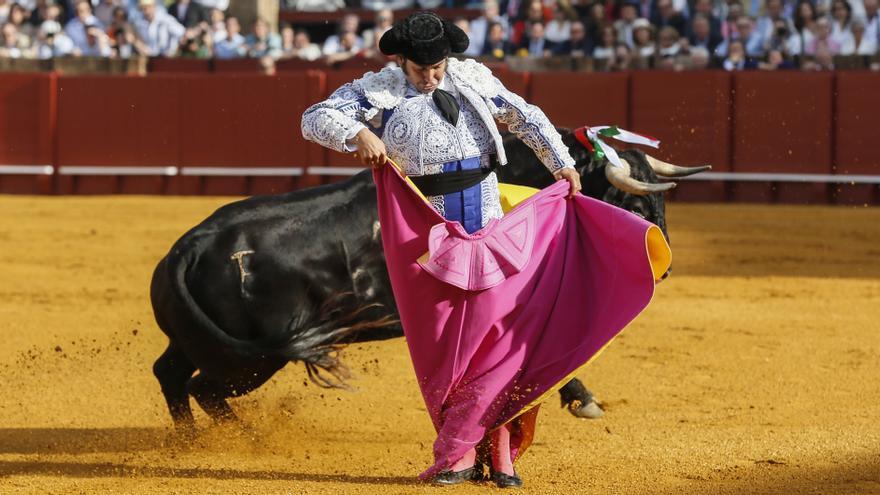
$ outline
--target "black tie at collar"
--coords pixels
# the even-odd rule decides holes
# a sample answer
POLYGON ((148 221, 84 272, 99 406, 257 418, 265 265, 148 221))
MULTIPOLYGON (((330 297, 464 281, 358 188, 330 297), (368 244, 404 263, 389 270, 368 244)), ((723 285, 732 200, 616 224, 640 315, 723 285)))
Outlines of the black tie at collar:
POLYGON ((432 98, 443 117, 454 126, 456 126, 460 111, 460 107, 458 102, 454 96, 446 91, 438 88, 433 91, 432 98))

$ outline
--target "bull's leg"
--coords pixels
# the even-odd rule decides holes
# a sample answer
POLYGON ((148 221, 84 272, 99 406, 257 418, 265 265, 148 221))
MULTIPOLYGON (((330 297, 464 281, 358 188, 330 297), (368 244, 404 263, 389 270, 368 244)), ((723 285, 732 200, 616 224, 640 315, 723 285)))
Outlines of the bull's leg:
POLYGON ((192 395, 203 410, 213 419, 218 422, 234 421, 238 419, 232 409, 227 402, 226 398, 231 396, 229 387, 222 383, 214 381, 204 375, 204 374, 200 373, 189 380, 187 384, 187 390, 192 395))
POLYGON ((562 406, 567 408, 572 415, 583 418, 594 419, 602 417, 604 412, 595 401, 593 395, 577 378, 574 378, 561 388, 559 392, 562 406))
POLYGON ((153 372, 159 382, 173 421, 178 430, 184 432, 191 432, 194 428, 194 418, 190 407, 186 384, 194 372, 196 368, 181 350, 171 342, 166 350, 154 363, 153 372))
POLYGON ((266 360, 258 369, 249 369, 245 377, 235 380, 214 380, 200 372, 187 383, 187 389, 206 413, 217 422, 234 421, 238 419, 226 400, 227 398, 242 396, 257 388, 268 380, 280 369, 286 364, 287 360, 266 360))

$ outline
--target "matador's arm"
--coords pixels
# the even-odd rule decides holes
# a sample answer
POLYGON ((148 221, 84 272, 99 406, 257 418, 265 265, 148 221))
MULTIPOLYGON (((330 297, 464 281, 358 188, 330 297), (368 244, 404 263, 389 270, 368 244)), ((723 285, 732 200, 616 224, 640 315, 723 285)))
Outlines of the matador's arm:
POLYGON ((357 149, 353 141, 356 134, 365 127, 363 122, 364 114, 364 107, 368 105, 362 92, 353 83, 347 83, 335 91, 329 98, 310 107, 303 113, 301 125, 302 134, 305 139, 316 143, 339 152, 353 152, 357 149))
POLYGON ((540 108, 526 102, 523 98, 504 87, 502 83, 495 78, 497 86, 497 96, 491 98, 498 110, 494 114, 495 118, 501 122, 507 124, 509 130, 531 148, 539 159, 552 174, 563 168, 573 168, 575 163, 558 132, 540 108))

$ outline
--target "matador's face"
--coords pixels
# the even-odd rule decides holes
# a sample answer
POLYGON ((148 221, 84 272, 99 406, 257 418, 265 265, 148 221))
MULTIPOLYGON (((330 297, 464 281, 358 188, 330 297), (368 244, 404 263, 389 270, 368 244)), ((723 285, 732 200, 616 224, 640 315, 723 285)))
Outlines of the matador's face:
POLYGON ((419 65, 402 57, 398 57, 398 63, 401 67, 410 83, 423 93, 429 93, 438 87, 444 76, 448 61, 444 59, 434 64, 428 65, 419 65))

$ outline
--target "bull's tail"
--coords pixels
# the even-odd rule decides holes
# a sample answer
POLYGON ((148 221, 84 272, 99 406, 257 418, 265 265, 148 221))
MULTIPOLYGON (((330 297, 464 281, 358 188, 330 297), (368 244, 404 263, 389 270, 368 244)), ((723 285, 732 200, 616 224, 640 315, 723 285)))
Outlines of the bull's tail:
POLYGON ((186 281, 186 274, 190 263, 187 255, 172 253, 165 260, 173 295, 190 321, 186 332, 197 334, 198 340, 216 344, 211 346, 213 353, 227 362, 245 362, 275 357, 279 357, 289 361, 300 361, 304 363, 312 381, 322 387, 345 388, 345 379, 350 376, 347 369, 338 358, 341 342, 361 331, 393 325, 398 321, 388 316, 370 320, 363 319, 365 311, 377 305, 369 305, 344 311, 346 301, 349 309, 354 306, 346 299, 353 299, 348 293, 331 298, 317 310, 309 308, 291 321, 286 329, 275 336, 258 340, 246 340, 231 336, 221 328, 205 313, 189 291, 186 281))

